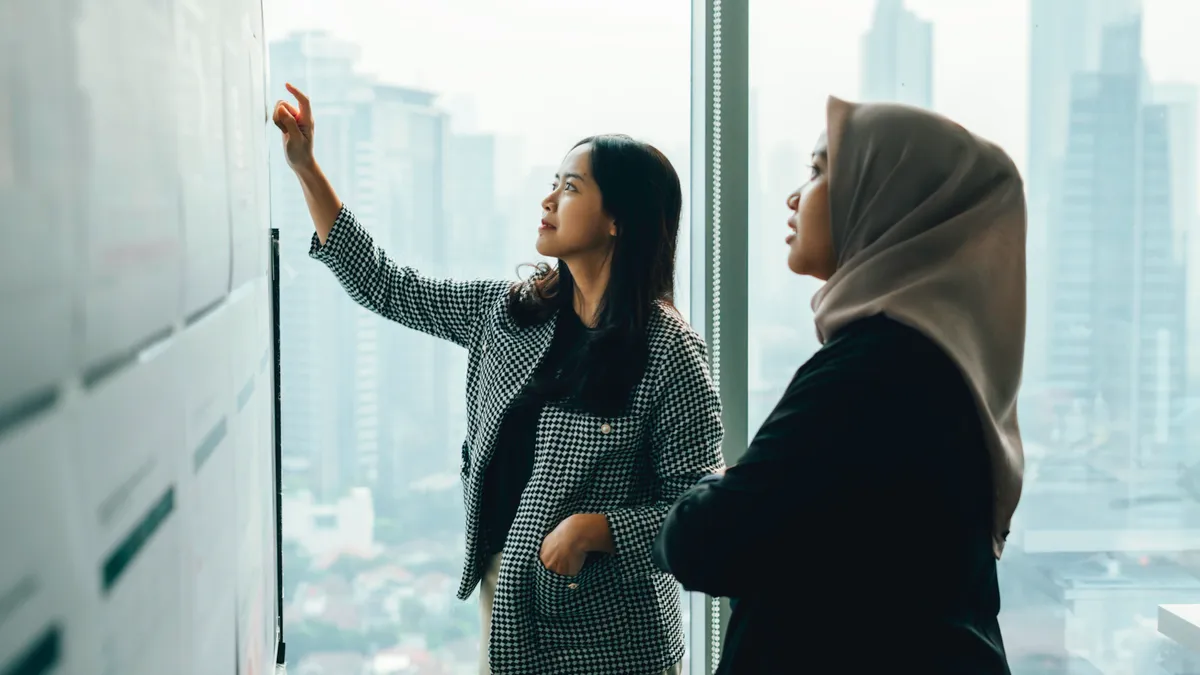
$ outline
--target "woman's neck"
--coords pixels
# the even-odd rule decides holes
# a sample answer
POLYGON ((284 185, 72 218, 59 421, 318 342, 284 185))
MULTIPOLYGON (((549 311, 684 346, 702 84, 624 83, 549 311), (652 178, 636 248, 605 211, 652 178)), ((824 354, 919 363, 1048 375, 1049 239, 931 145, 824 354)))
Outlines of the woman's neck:
POLYGON ((578 261, 568 264, 574 284, 573 309, 584 324, 594 328, 598 321, 600 305, 606 291, 610 276, 610 270, 609 259, 589 264, 578 261))

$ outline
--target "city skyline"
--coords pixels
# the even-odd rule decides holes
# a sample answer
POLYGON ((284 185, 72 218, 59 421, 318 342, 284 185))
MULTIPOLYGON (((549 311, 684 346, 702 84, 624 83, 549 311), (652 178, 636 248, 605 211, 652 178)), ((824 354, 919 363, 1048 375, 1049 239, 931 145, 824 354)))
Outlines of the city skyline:
MULTIPOLYGON (((1177 368, 1196 336, 1184 308, 1196 306, 1195 261, 1196 196, 1186 191, 1196 172, 1197 79, 1179 83, 1171 67, 1155 69, 1155 21, 1120 22, 1141 13, 1131 0, 1051 5, 1039 0, 1018 16, 1032 41, 1012 40, 986 59, 972 86, 1004 99, 983 117, 977 113, 990 100, 968 101, 964 74, 946 45, 969 45, 947 3, 887 0, 891 24, 872 22, 874 3, 858 3, 801 49, 764 39, 751 49, 748 234, 750 241, 750 428, 767 415, 797 365, 818 348, 807 303, 818 282, 795 278, 784 266, 783 197, 799 183, 811 139, 799 130, 819 128, 825 93, 918 104, 949 115, 1005 146, 1026 172, 1030 204, 1030 306, 1022 422, 1026 438, 1026 492, 1002 567, 1005 631, 1015 674, 1061 672, 1083 662, 1104 673, 1147 662, 1158 647, 1137 624, 1159 603, 1200 599, 1200 581, 1177 553, 1200 535, 1200 512, 1186 486, 1198 468, 1197 421, 1186 412, 1200 391, 1177 368), (866 90, 882 78, 920 80, 890 66, 874 78, 869 54, 892 54, 904 43, 911 73, 932 69, 929 86, 866 90), (755 69, 755 64, 786 59, 807 74, 802 86, 782 87, 784 69, 755 69), (1040 39, 1054 24, 1084 26, 1071 42, 1040 39), (1134 655, 1111 655, 1101 646, 1119 634, 1137 643, 1134 655), (842 57, 820 69, 806 59, 835 46, 842 57), (1093 605, 1072 607, 1069 596, 1092 593, 1093 605), (1138 601, 1124 601, 1104 590, 1117 587, 1138 601), (1005 66, 995 90, 983 79, 1005 66), (1098 339, 1081 338, 1101 325, 1098 339), (1014 82, 1026 93, 1009 97, 1014 82), (1061 670, 1036 670, 1051 661, 1061 670)), ((375 549, 375 565, 410 554, 418 536, 439 569, 456 566, 459 529, 457 476, 463 354, 389 325, 353 306, 331 278, 304 258, 311 232, 299 193, 286 179, 272 181, 274 210, 296 278, 281 288, 282 309, 280 330, 298 343, 283 346, 285 385, 311 388, 312 396, 284 394, 284 465, 321 488, 324 498, 291 495, 298 522, 288 530, 323 551, 375 549), (341 540, 328 529, 341 518, 357 520, 341 540), (335 364, 348 362, 360 376, 337 381, 335 364)), ((369 49, 331 33, 300 32, 270 43, 323 45, 302 56, 272 52, 272 88, 285 77, 312 87, 319 122, 318 157, 341 194, 385 247, 428 274, 468 277, 512 275, 532 253, 531 219, 559 156, 549 148, 595 119, 620 120, 621 96, 588 98, 596 105, 567 125, 533 113, 524 128, 508 127, 486 92, 454 91, 466 80, 447 78, 447 89, 401 86, 367 68, 369 49)), ((637 122, 688 179, 687 91, 671 84, 674 101, 637 122)), ((448 608, 423 615, 438 635, 468 635, 448 608)), ((752 33, 780 30, 764 15, 752 16, 752 33)), ((286 173, 274 149, 273 173, 286 173)), ((995 3, 979 13, 997 20, 995 3)))

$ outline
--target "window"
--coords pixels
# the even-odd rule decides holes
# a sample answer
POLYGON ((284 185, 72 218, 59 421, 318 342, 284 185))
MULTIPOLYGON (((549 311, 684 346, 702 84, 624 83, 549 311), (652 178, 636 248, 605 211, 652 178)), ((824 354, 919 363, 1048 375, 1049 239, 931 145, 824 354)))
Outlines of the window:
POLYGON ((1026 363, 1021 414, 1026 446, 1026 488, 1000 569, 1005 643, 1014 673, 1152 673, 1177 658, 1176 645, 1157 632, 1158 604, 1200 602, 1200 577, 1196 570, 1200 420, 1196 403, 1200 390, 1200 236, 1184 249, 1179 232, 1197 233, 1197 46, 1177 28, 1200 21, 1193 4, 1175 0, 1118 3, 1080 0, 975 0, 857 0, 839 3, 800 0, 750 4, 749 432, 766 417, 796 368, 817 349, 809 301, 818 284, 791 275, 786 266, 784 198, 805 179, 803 165, 824 122, 825 97, 899 101, 943 112, 1006 148, 1023 170, 1029 201, 1029 300, 1026 363), (1158 176, 1153 189, 1137 190, 1140 175, 1158 176), (1125 327, 1078 333, 1076 325, 1125 327))
MULTIPOLYGON (((685 192, 675 304, 686 312, 689 305, 688 209, 691 7, 687 0, 615 0, 596 7, 536 0, 512 3, 465 0, 413 3, 361 0, 332 4, 275 0, 267 3, 271 99, 286 97, 283 82, 291 82, 312 96, 317 123, 316 156, 341 197, 396 260, 436 276, 515 278, 518 264, 537 261, 534 244, 541 203, 562 157, 578 140, 595 133, 623 132, 648 141, 666 153, 680 174, 685 192)), ((397 663, 427 664, 421 672, 474 673, 478 667, 479 603, 455 601, 465 542, 458 452, 467 427, 464 406, 465 352, 382 320, 356 307, 326 268, 306 256, 313 228, 300 190, 272 140, 272 218, 281 240, 280 300, 284 562, 284 631, 292 668, 407 673, 397 663)))
MULTIPOLYGON (((1200 160, 1200 46, 1177 29, 1200 22, 1197 5, 1179 0, 976 0, 850 0, 833 6, 821 0, 612 2, 601 12, 538 0, 498 6, 477 0, 406 5, 369 0, 338 4, 273 0, 268 4, 272 96, 281 96, 285 79, 309 90, 318 108, 318 157, 343 198, 396 258, 437 276, 512 276, 517 264, 535 260, 531 239, 539 201, 563 151, 582 136, 615 129, 649 140, 669 155, 685 184, 702 188, 685 201, 676 303, 714 344, 726 394, 747 389, 726 411, 738 436, 753 436, 799 365, 818 349, 809 302, 819 283, 791 275, 786 266, 784 198, 802 181, 809 149, 824 125, 824 97, 898 101, 943 112, 1008 149, 1025 176, 1029 210, 1027 351, 1021 415, 1026 444, 1025 492, 1000 570, 1005 642, 1014 673, 1149 672, 1198 661, 1157 629, 1160 603, 1200 603, 1195 557, 1200 523, 1200 244, 1197 194, 1200 160), (725 45, 695 40, 697 23, 724 12, 725 45), (749 65, 740 59, 737 20, 749 11, 749 65), (698 94, 697 86, 727 89, 712 101, 698 94), (741 174, 738 146, 744 134, 747 175, 741 174)), ((306 253, 311 224, 293 180, 277 155, 272 166, 272 220, 281 233, 285 622, 292 664, 353 669, 429 659, 449 672, 474 672, 478 637, 478 607, 452 601, 463 549, 457 446, 464 433, 462 353, 360 311, 306 253)), ((707 671, 715 638, 705 599, 692 599, 690 636, 691 672, 707 671)))

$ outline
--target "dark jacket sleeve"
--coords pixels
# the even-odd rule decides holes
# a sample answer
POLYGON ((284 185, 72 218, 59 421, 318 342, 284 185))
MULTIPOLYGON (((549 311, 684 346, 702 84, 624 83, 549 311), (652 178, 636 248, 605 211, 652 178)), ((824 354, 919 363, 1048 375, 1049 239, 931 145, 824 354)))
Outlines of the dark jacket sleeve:
POLYGON ((835 363, 800 370, 740 461, 721 477, 711 476, 691 488, 672 507, 653 545, 653 561, 663 570, 673 574, 686 589, 718 596, 742 597, 770 584, 778 585, 781 567, 799 571, 807 556, 816 558, 836 549, 846 524, 855 518, 838 512, 857 508, 847 486, 858 492, 888 481, 888 473, 896 470, 894 454, 877 442, 880 431, 905 413, 896 406, 895 385, 873 373, 869 363, 850 367, 835 363), (875 418, 864 423, 863 410, 875 418))

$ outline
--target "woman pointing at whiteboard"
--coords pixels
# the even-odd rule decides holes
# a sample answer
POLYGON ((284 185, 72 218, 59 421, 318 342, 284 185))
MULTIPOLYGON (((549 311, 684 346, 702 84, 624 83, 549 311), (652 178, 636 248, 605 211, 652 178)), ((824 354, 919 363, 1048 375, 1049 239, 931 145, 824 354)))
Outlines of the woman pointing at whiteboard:
POLYGON ((313 157, 313 111, 305 95, 288 85, 299 106, 279 101, 273 118, 282 131, 287 160, 300 181, 316 228, 310 255, 327 265, 356 302, 388 319, 468 349, 467 398, 468 432, 462 450, 467 539, 466 564, 458 596, 465 600, 479 584, 483 627, 480 673, 638 674, 679 673, 683 647, 678 585, 651 563, 651 544, 673 500, 703 476, 722 467, 720 403, 707 369, 704 344, 671 305, 676 241, 682 201, 679 179, 669 161, 653 147, 621 135, 584 139, 567 153, 542 204, 536 243, 538 254, 558 260, 556 266, 541 264, 526 282, 434 280, 392 261, 339 199, 313 157))

